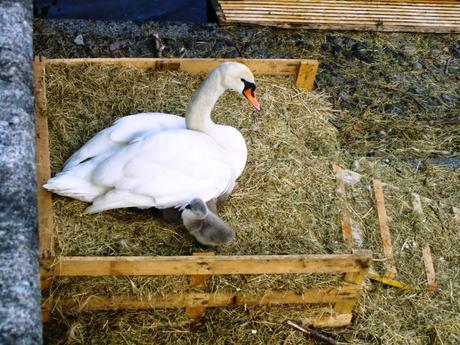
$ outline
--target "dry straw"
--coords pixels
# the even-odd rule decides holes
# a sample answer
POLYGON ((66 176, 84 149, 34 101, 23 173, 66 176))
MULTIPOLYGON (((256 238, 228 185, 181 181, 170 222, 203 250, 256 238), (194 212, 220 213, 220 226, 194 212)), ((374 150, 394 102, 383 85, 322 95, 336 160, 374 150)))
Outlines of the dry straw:
MULTIPOLYGON (((334 114, 322 94, 304 92, 295 88, 293 80, 283 77, 258 77, 257 92, 263 107, 263 112, 253 112, 242 96, 228 92, 219 101, 213 113, 214 121, 238 127, 247 141, 249 153, 248 164, 233 193, 219 211, 220 216, 237 231, 237 238, 232 244, 215 249, 216 254, 315 254, 348 252, 340 230, 341 211, 346 206, 354 220, 363 230, 363 247, 374 251, 376 269, 383 267, 383 254, 369 178, 353 186, 348 186, 346 195, 337 195, 335 178, 330 167, 333 162, 349 164, 351 160, 345 150, 340 152, 337 129, 331 124, 334 114)), ((459 173, 423 164, 416 167, 390 157, 390 164, 363 158, 360 164, 366 175, 406 187, 400 192, 385 190, 396 259, 402 280, 422 288, 410 293, 378 287, 366 295, 354 326, 340 335, 340 339, 353 343, 420 344, 430 341, 441 344, 460 339, 459 312, 459 230, 448 209, 437 204, 427 205, 425 218, 412 212, 410 191, 442 199, 453 204, 460 204, 459 173), (436 295, 425 293, 421 249, 425 243, 431 243, 441 291, 436 295)), ((182 115, 192 94, 205 76, 191 76, 186 73, 145 71, 127 67, 94 65, 74 66, 48 66, 46 73, 52 173, 58 172, 69 155, 100 130, 110 125, 122 115, 154 111, 182 115)), ((182 311, 151 311, 147 313, 98 313, 82 314, 77 318, 55 314, 53 331, 48 333, 49 342, 67 341, 86 344, 91 338, 96 343, 149 343, 145 338, 155 337, 159 343, 191 343, 197 334, 202 343, 228 344, 250 343, 259 344, 276 343, 293 344, 302 343, 304 336, 278 322, 284 319, 300 319, 309 314, 310 308, 259 308, 215 309, 207 312, 208 323, 190 325, 182 311)), ((181 226, 164 223, 153 210, 116 210, 94 215, 81 215, 87 204, 75 200, 53 196, 57 252, 62 255, 187 255, 202 250, 181 226)), ((153 294, 181 290, 189 283, 186 277, 64 278, 54 283, 51 294, 59 306, 60 298, 71 296, 82 304, 93 295, 129 295, 147 299, 153 294)), ((254 291, 268 288, 302 290, 312 284, 335 285, 342 280, 335 276, 300 275, 287 277, 279 275, 214 278, 210 290, 254 291)))

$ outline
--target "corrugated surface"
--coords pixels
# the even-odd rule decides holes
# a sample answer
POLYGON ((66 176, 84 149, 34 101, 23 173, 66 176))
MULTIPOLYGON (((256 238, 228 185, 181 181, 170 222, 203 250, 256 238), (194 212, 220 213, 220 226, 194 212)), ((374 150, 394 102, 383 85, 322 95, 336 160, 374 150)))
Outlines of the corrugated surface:
POLYGON ((287 27, 304 27, 318 29, 370 30, 385 31, 447 32, 460 32, 460 1, 447 1, 443 0, 419 1, 408 0, 402 1, 317 0, 219 0, 222 14, 220 19, 224 23, 243 23, 287 27))

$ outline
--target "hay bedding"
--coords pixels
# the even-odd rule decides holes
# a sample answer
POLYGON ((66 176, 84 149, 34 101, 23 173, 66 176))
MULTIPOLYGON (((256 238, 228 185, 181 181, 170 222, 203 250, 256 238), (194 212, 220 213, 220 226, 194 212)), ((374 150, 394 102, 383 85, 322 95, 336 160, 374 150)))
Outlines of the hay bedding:
MULTIPOLYGON (((259 96, 263 105, 263 112, 253 112, 244 98, 229 91, 219 101, 212 116, 217 123, 230 124, 240 129, 248 144, 249 156, 247 166, 230 198, 220 209, 219 215, 237 231, 237 239, 231 245, 217 248, 218 254, 286 254, 343 252, 340 230, 331 215, 335 206, 333 201, 334 179, 329 170, 329 161, 319 157, 334 155, 337 145, 335 129, 328 121, 331 113, 329 106, 321 95, 306 93, 293 88, 293 80, 283 77, 257 78, 259 96)), ((195 77, 179 72, 153 73, 131 68, 112 66, 87 66, 75 67, 55 66, 47 74, 51 161, 53 174, 58 172, 69 155, 77 149, 97 132, 110 125, 122 115, 152 111, 176 114, 184 114, 192 93, 200 84, 204 76, 195 77)), ((63 255, 186 255, 198 250, 187 231, 180 226, 172 226, 160 220, 152 211, 116 210, 94 215, 81 215, 87 203, 55 196, 53 200, 56 224, 58 251, 63 255)))
MULTIPOLYGON (((248 164, 233 193, 219 211, 220 216, 238 231, 236 241, 229 245, 216 248, 216 254, 264 254, 339 253, 347 251, 339 228, 343 204, 349 209, 353 218, 363 229, 363 247, 374 251, 376 269, 383 267, 382 247, 369 179, 348 188, 346 195, 337 196, 335 179, 330 169, 331 162, 352 162, 344 151, 339 154, 335 128, 330 124, 331 110, 323 96, 313 93, 305 93, 293 87, 293 80, 283 77, 259 77, 257 92, 263 106, 263 113, 252 112, 243 98, 229 92, 220 99, 213 114, 214 121, 238 127, 247 141, 249 153, 248 164)), ((401 161, 384 164, 370 160, 361 160, 361 166, 366 174, 407 188, 398 193, 385 189, 386 201, 398 269, 403 281, 421 287, 425 280, 420 251, 425 243, 431 243, 441 291, 436 296, 423 290, 408 293, 376 285, 365 297, 353 329, 341 337, 355 344, 380 342, 390 344, 451 343, 460 339, 458 269, 460 265, 458 224, 454 224, 449 210, 436 203, 425 207, 426 216, 422 218, 411 210, 410 192, 441 198, 452 204, 460 204, 458 184, 459 173, 429 166, 414 168, 401 161)), ((110 125, 121 115, 150 111, 183 114, 193 91, 198 87, 203 78, 177 72, 156 73, 118 66, 54 66, 46 72, 52 173, 59 171, 65 159, 98 131, 110 125)), ((284 308, 213 309, 207 312, 208 322, 194 331, 181 324, 185 319, 182 311, 152 311, 146 314, 120 313, 101 313, 102 319, 95 320, 99 314, 85 314, 76 319, 63 317, 59 322, 62 327, 74 333, 63 336, 71 341, 86 342, 85 334, 99 334, 96 343, 117 343, 122 332, 126 343, 142 343, 150 334, 163 343, 191 343, 190 333, 198 332, 203 343, 233 343, 257 329, 258 335, 247 340, 251 343, 265 344, 269 338, 275 343, 300 343, 303 338, 277 323, 280 317, 301 318, 310 310, 284 308)), ((81 215, 87 204, 53 195, 55 213, 57 250, 61 255, 187 255, 201 250, 182 227, 163 223, 152 211, 116 210, 95 215, 81 215)), ((55 299, 68 296, 84 301, 93 294, 111 295, 120 294, 148 298, 149 294, 180 290, 189 283, 187 277, 107 277, 103 278, 65 278, 56 282, 51 292, 55 299)), ((310 284, 336 285, 338 276, 296 275, 286 279, 280 276, 214 277, 211 290, 230 289, 251 291, 268 288, 303 289, 310 284)))

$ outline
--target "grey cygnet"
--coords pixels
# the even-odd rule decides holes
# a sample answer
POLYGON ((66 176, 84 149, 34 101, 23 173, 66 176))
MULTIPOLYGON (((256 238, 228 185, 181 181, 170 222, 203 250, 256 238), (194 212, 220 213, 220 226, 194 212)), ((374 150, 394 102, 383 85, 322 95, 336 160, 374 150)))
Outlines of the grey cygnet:
POLYGON ((181 216, 184 225, 191 235, 195 237, 197 241, 204 245, 213 246, 229 243, 235 238, 235 232, 213 212, 209 209, 204 201, 198 198, 194 198, 182 212, 181 216))

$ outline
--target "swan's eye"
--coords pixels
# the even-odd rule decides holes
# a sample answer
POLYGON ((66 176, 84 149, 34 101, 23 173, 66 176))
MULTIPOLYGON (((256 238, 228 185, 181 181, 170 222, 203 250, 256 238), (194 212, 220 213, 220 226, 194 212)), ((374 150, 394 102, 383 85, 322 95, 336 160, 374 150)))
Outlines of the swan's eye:
POLYGON ((241 80, 244 84, 244 88, 242 92, 244 95, 246 91, 246 90, 250 89, 252 97, 255 97, 254 92, 256 88, 256 85, 254 83, 246 81, 245 79, 241 78, 241 80))

